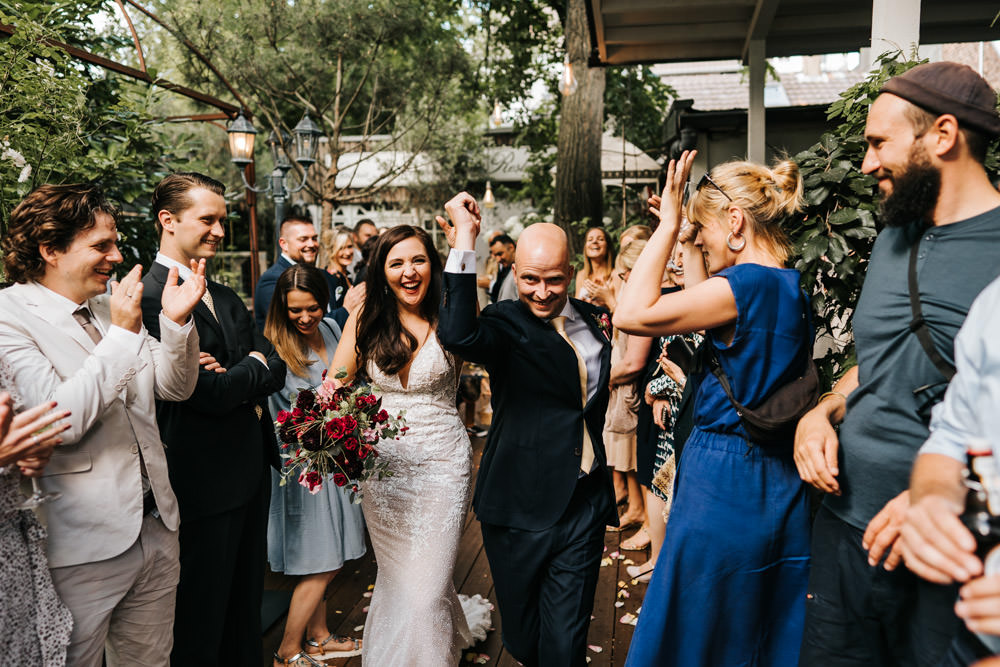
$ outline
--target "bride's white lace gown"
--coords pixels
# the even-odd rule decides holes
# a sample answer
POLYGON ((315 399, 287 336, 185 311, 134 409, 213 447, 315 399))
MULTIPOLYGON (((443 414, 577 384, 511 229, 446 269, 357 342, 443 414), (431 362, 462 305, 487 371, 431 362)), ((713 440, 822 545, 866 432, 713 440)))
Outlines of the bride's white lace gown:
POLYGON ((385 409, 394 415, 404 409, 409 431, 399 439, 380 443, 380 453, 394 475, 383 480, 366 482, 363 489, 363 508, 379 570, 364 631, 363 663, 372 667, 417 666, 439 667, 458 664, 462 649, 485 637, 490 624, 489 602, 478 596, 459 599, 452 581, 458 545, 468 505, 471 476, 471 445, 456 408, 457 365, 432 333, 413 359, 405 389, 398 375, 385 375, 371 362, 367 369, 372 382, 379 387, 385 409))

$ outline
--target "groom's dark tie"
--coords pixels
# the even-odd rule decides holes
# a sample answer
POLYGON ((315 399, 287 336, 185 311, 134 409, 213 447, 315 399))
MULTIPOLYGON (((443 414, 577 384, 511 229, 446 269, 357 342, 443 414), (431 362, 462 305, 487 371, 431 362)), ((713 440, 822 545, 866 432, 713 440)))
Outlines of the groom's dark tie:
MULTIPOLYGON (((570 346, 576 356, 581 387, 582 403, 585 407, 587 400, 587 370, 585 362, 565 330, 565 316, 556 316, 551 319, 550 323, 557 332, 570 346)), ((585 422, 583 432, 582 456, 580 466, 582 473, 589 474, 595 458, 593 445, 585 422)))

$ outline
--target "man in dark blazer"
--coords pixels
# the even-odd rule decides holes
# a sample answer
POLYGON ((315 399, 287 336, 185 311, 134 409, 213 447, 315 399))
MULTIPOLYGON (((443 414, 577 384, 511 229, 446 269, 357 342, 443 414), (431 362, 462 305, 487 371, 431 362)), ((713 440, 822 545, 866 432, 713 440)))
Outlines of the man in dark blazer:
MULTIPOLYGON (((180 508, 180 573, 171 664, 187 666, 226 664, 258 665, 262 662, 260 613, 266 552, 266 522, 270 492, 269 464, 278 462, 273 428, 266 404, 268 395, 284 387, 285 366, 269 342, 257 331, 241 298, 228 287, 208 280, 207 292, 192 314, 200 339, 202 366, 193 395, 184 402, 157 401, 157 418, 166 451, 169 475, 180 508)), ((183 280, 189 260, 213 257, 223 236, 226 210, 223 184, 200 174, 184 173, 167 176, 154 191, 152 205, 160 235, 160 251, 143 280, 143 321, 154 338, 160 335, 157 317, 161 293, 170 267, 177 267, 183 280)))
POLYGON ((484 365, 489 372, 493 398, 494 417, 479 470, 473 502, 482 530, 502 618, 504 644, 512 656, 527 666, 584 666, 586 641, 607 524, 617 524, 613 489, 601 437, 609 395, 610 323, 607 311, 567 296, 572 276, 565 233, 556 225, 540 223, 527 228, 518 241, 514 268, 520 300, 491 304, 477 317, 474 245, 480 222, 478 205, 470 195, 461 192, 445 206, 454 226, 438 218, 453 247, 446 266, 437 334, 445 348, 464 359, 484 365))
MULTIPOLYGON (((277 261, 262 274, 256 286, 254 298, 254 317, 258 331, 263 332, 267 315, 277 280, 283 272, 295 264, 301 263, 315 267, 319 251, 319 240, 313 221, 291 215, 281 222, 279 242, 281 253, 277 261)), ((327 307, 327 312, 343 327, 349 315, 349 310, 360 303, 364 297, 364 285, 359 285, 351 288, 344 297, 344 307, 333 308, 335 289, 337 284, 331 274, 323 270, 323 274, 327 280, 330 294, 330 303, 327 307)))

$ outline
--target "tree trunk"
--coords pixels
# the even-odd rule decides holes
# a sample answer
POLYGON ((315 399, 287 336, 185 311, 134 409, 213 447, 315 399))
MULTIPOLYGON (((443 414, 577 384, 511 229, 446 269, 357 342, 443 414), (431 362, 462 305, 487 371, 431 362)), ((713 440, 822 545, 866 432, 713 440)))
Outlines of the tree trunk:
POLYGON ((554 221, 567 231, 570 238, 571 258, 582 248, 582 230, 573 230, 571 224, 588 218, 588 224, 600 224, 603 216, 601 173, 600 163, 605 82, 604 68, 587 68, 587 60, 591 47, 584 0, 567 0, 565 31, 568 54, 579 85, 574 93, 562 98, 559 128, 556 182, 554 197, 554 221))

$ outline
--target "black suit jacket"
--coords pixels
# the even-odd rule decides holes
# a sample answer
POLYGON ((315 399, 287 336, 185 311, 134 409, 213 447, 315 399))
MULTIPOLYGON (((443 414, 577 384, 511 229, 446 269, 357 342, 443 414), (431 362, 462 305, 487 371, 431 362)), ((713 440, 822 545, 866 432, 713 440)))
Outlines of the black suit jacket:
MULTIPOLYGON (((603 343, 599 389, 583 408, 577 358, 571 348, 548 323, 534 316, 522 301, 504 301, 487 307, 477 318, 475 275, 446 273, 437 333, 444 347, 464 359, 484 365, 489 373, 492 394, 493 420, 481 462, 473 501, 477 516, 482 522, 528 530, 543 530, 555 525, 567 508, 578 482, 584 426, 588 429, 598 465, 593 474, 606 477, 605 489, 610 498, 614 496, 602 436, 609 395, 610 342, 598 325, 599 317, 608 311, 575 299, 569 301, 589 325, 594 336, 603 343)), ((617 524, 614 500, 610 500, 607 523, 617 524)))
MULTIPOLYGON (((284 271, 294 265, 283 256, 279 256, 278 260, 262 274, 255 289, 254 302, 254 317, 258 332, 263 332, 267 315, 273 295, 277 280, 284 271)), ((349 314, 346 309, 339 307, 335 304, 335 292, 337 285, 336 279, 327 271, 320 269, 326 279, 330 294, 330 301, 327 307, 327 312, 342 328, 349 314)))
MULTIPOLYGON (((200 339, 200 350, 213 355, 228 372, 200 371, 195 390, 188 400, 181 402, 157 401, 157 415, 161 436, 165 444, 170 480, 178 500, 182 521, 228 511, 246 503, 259 488, 268 463, 277 464, 277 452, 272 421, 267 406, 269 394, 283 389, 286 367, 271 344, 255 328, 245 305, 238 295, 228 287, 209 281, 208 286, 219 320, 214 318, 205 303, 199 303, 192 314, 200 339), (267 367, 247 354, 257 350, 267 358, 267 367), (257 414, 257 406, 262 408, 261 418, 257 414)), ((150 334, 159 339, 158 317, 162 292, 169 269, 155 261, 143 280, 143 321, 150 334)))

